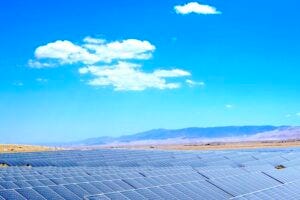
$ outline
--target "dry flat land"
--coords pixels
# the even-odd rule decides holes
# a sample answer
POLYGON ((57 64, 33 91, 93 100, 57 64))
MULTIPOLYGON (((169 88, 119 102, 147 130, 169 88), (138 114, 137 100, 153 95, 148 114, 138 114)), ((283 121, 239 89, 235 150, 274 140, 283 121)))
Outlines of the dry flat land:
POLYGON ((58 150, 89 150, 93 149, 114 148, 139 149, 147 149, 170 150, 221 150, 240 149, 244 149, 267 148, 283 148, 300 147, 300 140, 292 140, 288 141, 270 141, 248 142, 221 142, 203 143, 199 144, 195 143, 191 144, 161 144, 153 145, 155 144, 147 145, 113 145, 115 146, 107 145, 78 147, 62 148, 56 148, 41 146, 26 145, 6 144, 0 144, 0 153, 6 153, 29 152, 53 151, 58 150))
POLYGON ((24 145, 10 144, 0 144, 0 153, 8 153, 25 152, 32 152, 47 151, 51 151, 56 150, 53 148, 41 146, 24 145))
POLYGON ((245 149, 266 148, 282 148, 287 147, 285 148, 294 147, 300 147, 300 141, 296 140, 298 141, 276 141, 254 142, 236 142, 218 143, 194 144, 175 144, 153 145, 131 145, 127 146, 127 145, 122 146, 110 147, 111 148, 120 148, 141 149, 153 149, 174 150, 220 150, 241 149, 245 149))

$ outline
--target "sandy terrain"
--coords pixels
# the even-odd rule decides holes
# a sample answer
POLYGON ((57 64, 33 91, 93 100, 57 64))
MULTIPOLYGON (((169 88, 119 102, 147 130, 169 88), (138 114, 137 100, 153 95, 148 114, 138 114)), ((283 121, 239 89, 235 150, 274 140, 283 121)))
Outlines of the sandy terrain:
POLYGON ((121 146, 110 146, 107 148, 120 148, 141 149, 154 149, 175 150, 216 150, 237 149, 244 149, 265 148, 280 148, 287 147, 285 148, 292 147, 300 147, 300 141, 296 140, 298 141, 276 141, 254 142, 245 142, 217 143, 195 144, 183 144, 173 145, 175 144, 170 145, 166 144, 162 145, 153 145, 149 146, 145 145, 125 146, 127 145, 121 146))
POLYGON ((120 149, 124 148, 129 149, 150 149, 173 150, 215 150, 244 149, 267 148, 283 148, 300 147, 300 140, 291 140, 289 141, 276 141, 254 142, 228 142, 224 143, 218 142, 195 144, 171 144, 149 145, 118 145, 110 146, 112 145, 98 146, 84 146, 64 148, 55 148, 42 146, 22 145, 0 144, 0 153, 6 153, 29 152, 51 151, 60 150, 85 150, 109 148, 109 149, 116 148, 120 149))
POLYGON ((9 144, 0 144, 0 153, 8 153, 25 152, 32 152, 47 151, 56 150, 56 149, 48 147, 40 146, 25 145, 9 144))

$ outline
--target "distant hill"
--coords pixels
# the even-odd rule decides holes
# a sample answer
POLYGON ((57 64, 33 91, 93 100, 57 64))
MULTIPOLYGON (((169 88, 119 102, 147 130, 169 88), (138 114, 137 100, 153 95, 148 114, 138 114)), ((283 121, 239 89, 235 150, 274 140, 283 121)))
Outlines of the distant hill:
POLYGON ((80 141, 78 141, 71 144, 78 145, 101 145, 113 142, 114 140, 115 142, 115 138, 109 137, 99 137, 95 138, 90 138, 80 141))
POLYGON ((131 135, 127 135, 119 137, 106 137, 92 138, 77 142, 71 144, 76 145, 101 145, 115 143, 138 143, 150 141, 153 142, 158 141, 156 142, 170 141, 174 143, 179 142, 189 141, 190 142, 195 141, 199 142, 204 141, 229 141, 270 140, 300 139, 300 127, 280 126, 271 126, 236 126, 214 127, 195 127, 180 129, 170 130, 172 129, 156 129, 131 135))
POLYGON ((159 140, 177 138, 187 139, 202 138, 206 138, 227 137, 231 137, 245 135, 251 135, 262 132, 271 131, 278 129, 278 127, 272 126, 227 126, 225 127, 205 127, 203 128, 195 127, 180 129, 171 130, 167 129, 157 129, 131 135, 123 136, 118 138, 119 141, 127 142, 131 141, 144 140, 159 140))
POLYGON ((283 127, 285 128, 280 128, 270 131, 259 133, 249 137, 249 139, 256 140, 287 140, 300 139, 300 127, 283 127))

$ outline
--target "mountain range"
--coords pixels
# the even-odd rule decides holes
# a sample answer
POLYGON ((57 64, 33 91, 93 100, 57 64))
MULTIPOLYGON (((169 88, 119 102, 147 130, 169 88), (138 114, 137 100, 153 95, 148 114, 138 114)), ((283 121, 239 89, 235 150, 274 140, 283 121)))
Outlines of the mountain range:
POLYGON ((269 125, 265 126, 235 126, 213 127, 194 127, 179 129, 155 129, 144 132, 134 134, 130 135, 126 135, 118 137, 101 137, 91 138, 80 141, 73 142, 68 145, 84 145, 88 146, 93 145, 118 144, 129 144, 172 143, 200 142, 217 142, 240 141, 253 141, 276 140, 283 140, 300 139, 300 127, 292 126, 272 126, 269 125))

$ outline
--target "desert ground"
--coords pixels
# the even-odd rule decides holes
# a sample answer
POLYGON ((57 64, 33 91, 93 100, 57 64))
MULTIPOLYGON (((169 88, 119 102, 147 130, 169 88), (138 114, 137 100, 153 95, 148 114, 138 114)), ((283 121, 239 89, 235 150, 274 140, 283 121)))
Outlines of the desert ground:
POLYGON ((163 150, 225 150, 244 149, 267 148, 287 148, 300 147, 300 140, 293 140, 289 141, 270 141, 248 142, 225 142, 227 143, 218 142, 195 144, 170 144, 148 145, 119 145, 91 146, 71 147, 61 148, 41 146, 28 145, 6 144, 0 144, 0 153, 8 153, 29 152, 40 152, 44 151, 67 150, 77 150, 81 149, 82 150, 101 149, 105 148, 112 149, 116 148, 121 149, 149 149, 156 150, 154 149, 163 150))
POLYGON ((27 145, 9 144, 0 144, 0 153, 9 153, 26 152, 34 152, 47 151, 51 151, 56 150, 56 148, 41 146, 27 145))
POLYGON ((266 148, 285 148, 300 147, 300 141, 298 140, 293 140, 289 141, 275 141, 243 142, 228 142, 224 143, 220 142, 207 143, 203 144, 174 144, 152 145, 130 145, 110 146, 105 147, 107 148, 119 148, 140 149, 151 149, 172 150, 220 150, 241 149, 245 149, 266 148))

